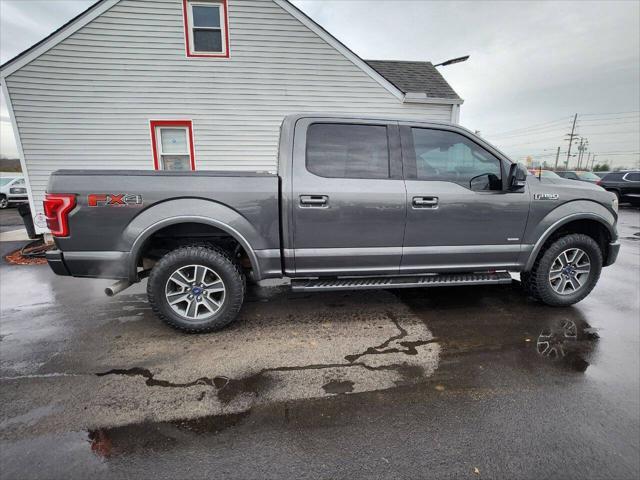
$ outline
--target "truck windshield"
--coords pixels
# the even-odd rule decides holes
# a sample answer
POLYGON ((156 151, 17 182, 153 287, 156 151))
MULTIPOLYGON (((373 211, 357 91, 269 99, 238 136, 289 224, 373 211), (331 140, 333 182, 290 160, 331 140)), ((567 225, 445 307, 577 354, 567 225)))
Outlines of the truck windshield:
POLYGON ((4 177, 2 178, 0 178, 0 186, 4 186, 10 183, 15 177, 8 178, 4 177))

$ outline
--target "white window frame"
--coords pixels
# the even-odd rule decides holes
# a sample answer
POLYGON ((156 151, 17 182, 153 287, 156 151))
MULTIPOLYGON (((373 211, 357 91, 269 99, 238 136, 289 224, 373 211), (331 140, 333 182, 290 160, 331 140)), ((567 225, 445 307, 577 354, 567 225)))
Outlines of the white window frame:
POLYGON ((228 15, 226 2, 221 0, 185 0, 186 7, 185 9, 186 17, 188 50, 187 52, 188 56, 228 57, 227 21, 226 20, 228 15), (199 51, 195 49, 195 34, 194 29, 217 31, 221 31, 221 51, 199 51), (193 24, 193 6, 208 7, 218 7, 220 28, 210 27, 195 27, 193 24))
POLYGON ((156 144, 158 159, 158 170, 167 171, 164 164, 163 156, 187 156, 189 163, 189 170, 192 170, 193 160, 191 157, 190 140, 191 142, 189 128, 181 126, 156 126, 156 144), (164 153, 162 149, 162 130, 166 130, 183 130, 185 133, 186 144, 185 142, 186 151, 183 153, 164 153))

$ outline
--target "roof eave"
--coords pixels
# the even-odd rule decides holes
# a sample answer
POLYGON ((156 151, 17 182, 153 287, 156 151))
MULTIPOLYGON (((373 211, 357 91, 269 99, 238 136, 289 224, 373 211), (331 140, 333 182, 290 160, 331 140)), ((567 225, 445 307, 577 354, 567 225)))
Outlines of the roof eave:
POLYGON ((404 96, 403 103, 411 103, 434 104, 441 104, 460 105, 464 103, 464 100, 460 98, 444 98, 430 97, 424 92, 407 92, 404 96))
POLYGON ((4 79, 13 73, 29 63, 96 18, 119 2, 121 0, 98 0, 87 9, 79 14, 75 17, 45 38, 0 66, 0 77, 4 79))

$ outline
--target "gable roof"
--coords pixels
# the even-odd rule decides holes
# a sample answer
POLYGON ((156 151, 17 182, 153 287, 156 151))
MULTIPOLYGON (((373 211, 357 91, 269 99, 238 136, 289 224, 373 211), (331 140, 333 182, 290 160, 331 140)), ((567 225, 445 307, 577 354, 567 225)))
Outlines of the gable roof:
MULTIPOLYGON (((288 0, 272 0, 297 19, 338 51, 398 99, 402 101, 408 101, 406 94, 418 92, 426 94, 430 100, 447 99, 447 103, 459 104, 463 102, 430 62, 372 61, 365 61, 347 47, 288 0), (412 71, 402 75, 399 69, 408 64, 413 64, 412 71), (404 89, 409 85, 422 85, 421 90, 404 89), (424 90, 433 79, 434 83, 430 88, 430 92, 424 90), (420 71, 428 75, 421 77, 420 71), (409 78, 413 79, 411 84, 407 83, 409 78), (442 92, 446 94, 442 96, 437 93, 442 92), (414 66, 424 64, 430 67, 421 66, 414 66), (391 64, 397 65, 392 68, 391 64)), ((119 2, 121 0, 97 0, 94 4, 43 39, 37 43, 0 66, 0 77, 4 78, 41 55, 87 24, 119 2)))
POLYGON ((427 97, 434 98, 461 99, 431 62, 409 61, 371 60, 364 61, 386 78, 405 94, 410 93, 424 93, 427 97))

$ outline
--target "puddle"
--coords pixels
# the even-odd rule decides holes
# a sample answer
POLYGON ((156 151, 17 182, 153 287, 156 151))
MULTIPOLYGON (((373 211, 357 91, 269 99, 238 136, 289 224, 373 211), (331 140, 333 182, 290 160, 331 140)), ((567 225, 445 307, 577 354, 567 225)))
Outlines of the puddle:
POLYGON ((579 309, 574 308, 562 309, 549 308, 536 302, 526 300, 516 288, 510 287, 476 287, 472 289, 458 286, 458 290, 443 288, 435 295, 423 294, 419 291, 407 290, 398 293, 399 297, 419 316, 428 324, 442 347, 442 357, 447 358, 492 352, 521 351, 524 359, 532 368, 537 360, 577 372, 584 372, 589 366, 597 345, 598 335, 585 320, 579 309))
POLYGON ((151 449, 155 451, 173 448, 177 444, 196 436, 208 434, 215 434, 237 425, 243 420, 250 415, 250 411, 240 413, 214 416, 206 416, 198 418, 163 422, 145 422, 110 428, 89 430, 87 436, 91 451, 99 457, 107 459, 121 455, 128 455, 151 449))
POLYGON ((350 381, 333 380, 322 386, 322 387, 325 392, 329 394, 344 394, 348 393, 353 392, 354 386, 354 382, 350 381))

